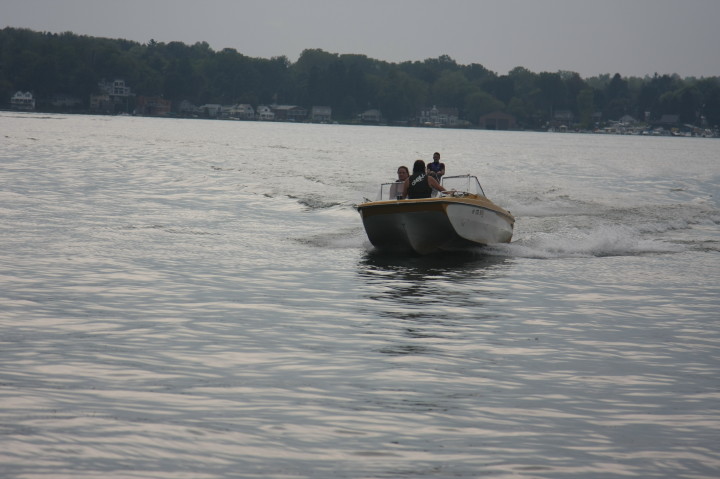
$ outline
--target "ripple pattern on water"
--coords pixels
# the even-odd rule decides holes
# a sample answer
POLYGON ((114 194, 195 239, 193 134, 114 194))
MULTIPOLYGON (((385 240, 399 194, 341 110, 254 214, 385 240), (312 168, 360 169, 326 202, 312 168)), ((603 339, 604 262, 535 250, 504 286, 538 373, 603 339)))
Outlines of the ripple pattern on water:
POLYGON ((688 139, 615 138, 575 135, 118 118, 1 114, 0 162, 0 476, 11 478, 344 478, 389 477, 599 478, 715 478, 720 467, 719 422, 720 280, 717 142, 688 139), (488 194, 519 216, 514 243, 460 254, 423 257, 396 257, 377 254, 368 244, 353 205, 391 177, 396 167, 439 149, 454 170, 479 174, 488 194))

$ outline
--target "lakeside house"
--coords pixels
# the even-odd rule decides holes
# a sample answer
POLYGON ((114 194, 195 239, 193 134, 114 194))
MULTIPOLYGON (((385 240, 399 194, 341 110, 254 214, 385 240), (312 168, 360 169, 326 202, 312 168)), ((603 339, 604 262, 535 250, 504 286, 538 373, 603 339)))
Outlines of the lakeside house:
POLYGON ((311 110, 311 116, 310 114, 311 121, 315 122, 324 123, 328 123, 332 121, 332 108, 328 106, 313 106, 311 110))
POLYGON ((107 82, 107 81, 103 79, 98 84, 100 91, 101 91, 113 97, 128 97, 133 95, 129 86, 127 86, 124 80, 120 79, 116 79, 111 82, 107 82))
POLYGON ((308 112, 305 108, 295 105, 270 105, 270 108, 275 116, 275 120, 280 121, 300 122, 306 119, 308 112))
POLYGON ((222 105, 218 104, 205 104, 198 107, 199 116, 203 118, 220 118, 222 113, 222 105))
POLYGON ((236 104, 231 106, 223 108, 222 115, 225 118, 241 120, 255 120, 255 111, 253 107, 249 104, 236 104))
POLYGON ((365 123, 376 123, 374 124, 382 123, 383 119, 381 111, 377 109, 371 109, 365 111, 358 116, 360 120, 365 123))
POLYGON ((256 119, 260 121, 274 121, 275 117, 274 113, 270 107, 266 105, 259 105, 256 111, 256 119))
MULTIPOLYGON (((584 132, 620 134, 637 134, 657 136, 687 136, 709 138, 720 137, 717 127, 709 127, 704 117, 700 117, 701 126, 680 123, 680 116, 676 114, 664 114, 653 120, 646 111, 643 123, 627 113, 618 120, 601 122, 602 116, 600 112, 593 113, 592 118, 595 126, 591 130, 578 127, 573 111, 567 110, 556 110, 546 125, 547 131, 562 132, 584 132)), ((184 99, 174 111, 180 116, 198 118, 244 120, 332 123, 332 107, 323 105, 312 106, 309 113, 306 108, 296 105, 260 105, 255 110, 251 104, 222 105, 218 104, 206 104, 199 107, 184 99)), ((107 114, 130 113, 146 116, 174 116, 172 101, 156 96, 136 96, 123 79, 116 79, 111 82, 103 80, 98 83, 98 90, 90 96, 89 112, 107 114)), ((457 108, 445 108, 434 106, 420 111, 418 117, 403 121, 395 121, 395 125, 411 125, 458 128, 473 126, 466 120, 460 120, 457 108)), ((518 128, 517 119, 512 115, 499 110, 480 117, 476 126, 481 129, 496 130, 514 130, 518 128)), ((51 111, 80 111, 83 103, 80 99, 64 94, 56 94, 41 103, 44 107, 52 106, 51 111)), ((36 111, 36 99, 30 91, 17 91, 10 98, 10 109, 21 111, 36 111)), ((385 120, 380 109, 370 109, 358 114, 354 123, 383 125, 385 120)))
POLYGON ((31 111, 35 110, 35 100, 31 92, 27 92, 17 91, 11 98, 10 104, 12 109, 16 110, 27 111, 31 111))
POLYGON ((668 127, 672 127, 678 125, 680 120, 679 115, 673 114, 663 114, 659 120, 652 123, 656 126, 668 127))
POLYGON ((422 126, 445 127, 453 127, 458 126, 459 118, 459 109, 452 107, 441 107, 439 108, 433 104, 433 107, 421 110, 419 121, 422 126))
POLYGON ((170 115, 172 108, 172 101, 159 97, 138 96, 135 112, 138 114, 146 116, 165 116, 170 115))
POLYGON ((478 121, 478 128, 490 130, 511 130, 517 128, 516 119, 513 115, 499 111, 497 111, 481 116, 478 121))
POLYGON ((110 82, 103 79, 98 84, 99 93, 91 94, 90 99, 90 110, 95 112, 112 113, 129 113, 130 105, 130 98, 135 96, 123 79, 116 79, 110 82))

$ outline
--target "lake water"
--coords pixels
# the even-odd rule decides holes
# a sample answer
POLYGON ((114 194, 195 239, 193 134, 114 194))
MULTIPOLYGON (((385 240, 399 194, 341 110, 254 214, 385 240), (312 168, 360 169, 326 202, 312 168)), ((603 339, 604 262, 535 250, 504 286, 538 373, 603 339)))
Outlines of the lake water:
POLYGON ((0 113, 0 476, 4 478, 553 478, 717 478, 720 474, 720 140, 641 137, 28 114, 0 113), (376 195, 379 183, 394 179, 397 166, 430 157, 439 150, 450 174, 477 173, 488 196, 518 217, 512 244, 465 253, 423 257, 378 255, 371 249, 354 205, 376 195))

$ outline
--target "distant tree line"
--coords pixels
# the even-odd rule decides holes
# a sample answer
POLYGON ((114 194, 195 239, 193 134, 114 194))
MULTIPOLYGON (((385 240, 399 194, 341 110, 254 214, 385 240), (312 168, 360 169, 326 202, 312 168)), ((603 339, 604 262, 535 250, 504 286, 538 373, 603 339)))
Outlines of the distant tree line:
POLYGON ((37 100, 39 109, 50 110, 50 100, 60 94, 81 99, 86 109, 90 94, 97 92, 99 81, 121 78, 139 95, 163 97, 178 105, 184 100, 197 104, 294 104, 309 108, 314 105, 331 106, 334 119, 349 120, 368 109, 380 109, 388 122, 412 121, 421 109, 435 106, 457 108, 460 117, 474 125, 482 115, 497 111, 513 114, 522 128, 539 128, 556 118, 558 112, 570 112, 579 126, 590 129, 596 121, 618 120, 626 114, 641 120, 656 120, 667 114, 677 115, 680 123, 711 127, 720 125, 720 77, 682 78, 676 74, 626 78, 610 74, 584 79, 577 73, 567 71, 534 73, 523 67, 516 67, 506 75, 499 75, 478 64, 460 65, 447 55, 421 61, 390 63, 355 54, 336 54, 317 49, 306 49, 294 64, 284 56, 267 59, 248 57, 231 48, 215 51, 204 41, 189 45, 179 42, 162 43, 151 40, 146 44, 120 39, 97 38, 69 33, 44 33, 8 27, 0 30, 0 106, 7 107, 11 96, 17 91, 31 91, 37 100))

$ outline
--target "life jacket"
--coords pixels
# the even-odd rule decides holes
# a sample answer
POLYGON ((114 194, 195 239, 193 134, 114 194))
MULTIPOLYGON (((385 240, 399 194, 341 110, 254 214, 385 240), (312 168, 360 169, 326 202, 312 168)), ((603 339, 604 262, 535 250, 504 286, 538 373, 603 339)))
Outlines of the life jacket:
POLYGON ((427 198, 431 197, 432 192, 432 188, 429 184, 427 174, 423 172, 424 173, 412 174, 409 178, 408 198, 412 199, 415 198, 427 198))

